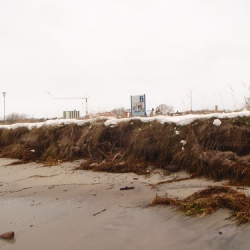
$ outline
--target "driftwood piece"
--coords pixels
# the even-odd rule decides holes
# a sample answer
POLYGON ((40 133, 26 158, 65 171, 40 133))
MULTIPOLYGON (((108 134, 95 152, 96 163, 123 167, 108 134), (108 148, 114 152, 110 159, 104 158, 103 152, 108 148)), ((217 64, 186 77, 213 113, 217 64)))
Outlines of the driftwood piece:
POLYGON ((129 187, 127 186, 123 188, 120 188, 120 190, 127 190, 134 189, 134 187, 129 187))
POLYGON ((107 210, 105 209, 104 209, 92 215, 95 216, 107 210))
POLYGON ((15 231, 9 231, 11 232, 7 232, 0 235, 0 238, 5 239, 10 239, 14 238, 15 233, 13 232, 15 231))

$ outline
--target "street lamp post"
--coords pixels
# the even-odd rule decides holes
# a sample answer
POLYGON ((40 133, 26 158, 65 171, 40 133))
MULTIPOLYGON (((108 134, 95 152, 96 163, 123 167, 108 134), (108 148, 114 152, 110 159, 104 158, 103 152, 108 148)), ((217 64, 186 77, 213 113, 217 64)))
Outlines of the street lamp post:
POLYGON ((193 90, 190 90, 190 95, 191 109, 191 113, 192 113, 193 99, 192 97, 193 93, 192 94, 193 90))
POLYGON ((5 120, 5 98, 6 92, 2 92, 4 99, 4 122, 5 120))
POLYGON ((189 89, 190 94, 188 96, 190 99, 190 113, 194 112, 193 111, 193 91, 197 88, 193 89, 189 89))

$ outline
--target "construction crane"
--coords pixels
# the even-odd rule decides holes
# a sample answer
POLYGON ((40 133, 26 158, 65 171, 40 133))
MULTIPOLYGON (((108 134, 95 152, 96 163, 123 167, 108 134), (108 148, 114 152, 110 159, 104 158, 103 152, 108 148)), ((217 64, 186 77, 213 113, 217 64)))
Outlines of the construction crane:
POLYGON ((88 114, 88 99, 91 97, 69 97, 67 98, 52 98, 55 99, 80 99, 85 100, 86 104, 86 107, 85 105, 86 109, 86 117, 88 114))

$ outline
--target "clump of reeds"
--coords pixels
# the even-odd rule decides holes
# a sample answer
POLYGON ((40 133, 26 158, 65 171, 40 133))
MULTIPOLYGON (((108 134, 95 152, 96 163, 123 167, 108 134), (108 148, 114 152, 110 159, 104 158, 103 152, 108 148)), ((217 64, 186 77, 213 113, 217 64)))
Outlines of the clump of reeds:
POLYGON ((173 205, 177 207, 181 211, 185 212, 186 215, 193 215, 202 216, 216 212, 218 209, 223 208, 231 210, 231 217, 235 217, 237 221, 237 225, 250 222, 250 197, 245 195, 243 192, 236 191, 230 187, 222 186, 213 186, 195 193, 182 200, 175 198, 171 198, 167 196, 163 197, 156 196, 150 205, 166 204, 164 205, 173 205))
POLYGON ((177 145, 179 151, 180 149, 181 151, 180 138, 175 131, 175 126, 172 124, 162 124, 156 121, 147 124, 143 124, 142 126, 135 128, 131 137, 129 147, 125 149, 124 156, 128 161, 132 162, 139 161, 145 161, 152 164, 156 165, 159 167, 163 167, 171 163, 177 145))
POLYGON ((21 138, 28 133, 29 133, 29 129, 25 127, 19 127, 15 129, 0 129, 0 147, 2 147, 6 146, 11 145, 16 142, 21 138))

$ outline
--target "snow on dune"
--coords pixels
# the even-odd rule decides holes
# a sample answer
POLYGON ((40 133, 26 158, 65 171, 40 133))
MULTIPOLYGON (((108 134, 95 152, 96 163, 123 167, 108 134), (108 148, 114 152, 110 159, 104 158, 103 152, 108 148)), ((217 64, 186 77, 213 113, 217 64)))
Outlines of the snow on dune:
MULTIPOLYGON (((250 116, 250 111, 244 110, 239 112, 223 113, 201 114, 191 114, 179 116, 165 116, 143 117, 139 117, 123 118, 119 119, 111 117, 106 117, 80 120, 76 119, 64 119, 48 120, 43 122, 31 123, 18 123, 10 125, 0 125, 0 129, 14 129, 20 127, 26 127, 29 129, 38 128, 44 126, 58 126, 68 124, 75 124, 82 125, 89 122, 95 122, 101 119, 107 119, 104 123, 106 126, 115 125, 121 122, 126 122, 131 121, 136 119, 145 122, 151 122, 156 120, 161 123, 173 123, 180 126, 186 125, 200 119, 208 119, 213 118, 217 119, 229 118, 233 118, 246 116, 250 116)), ((218 120, 214 124, 218 126, 219 124, 218 120)))
POLYGON ((147 117, 143 117, 123 118, 124 119, 109 118, 105 123, 106 126, 113 125, 118 124, 116 123, 127 121, 133 119, 138 119, 142 121, 143 122, 148 122, 156 120, 161 123, 173 123, 180 126, 185 125, 187 125, 199 119, 204 119, 217 118, 221 119, 226 118, 233 118, 237 117, 250 116, 250 111, 244 110, 245 111, 226 113, 220 113, 202 114, 196 115, 198 114, 191 114, 179 116, 163 116, 147 117))

